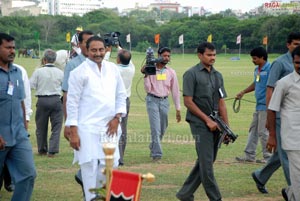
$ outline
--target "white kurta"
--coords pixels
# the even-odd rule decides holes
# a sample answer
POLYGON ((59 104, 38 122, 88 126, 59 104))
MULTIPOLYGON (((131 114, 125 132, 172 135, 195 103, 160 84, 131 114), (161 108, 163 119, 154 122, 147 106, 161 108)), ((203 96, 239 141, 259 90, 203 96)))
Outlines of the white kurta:
MULTIPOLYGON (((92 161, 94 159, 100 159, 101 164, 105 164, 104 159, 104 154, 102 148, 102 143, 109 140, 106 133, 107 129, 107 123, 114 118, 117 113, 122 113, 123 117, 126 113, 126 91, 117 66, 113 63, 104 60, 102 63, 101 72, 95 62, 88 59, 71 72, 68 83, 69 87, 67 98, 67 116, 66 125, 78 126, 78 132, 80 139, 80 148, 78 151, 74 151, 74 162, 78 161, 80 165, 84 163, 92 161)), ((115 162, 114 166, 118 166, 119 154, 118 145, 117 145, 121 130, 119 125, 117 140, 116 138, 116 149, 114 157, 115 162)))

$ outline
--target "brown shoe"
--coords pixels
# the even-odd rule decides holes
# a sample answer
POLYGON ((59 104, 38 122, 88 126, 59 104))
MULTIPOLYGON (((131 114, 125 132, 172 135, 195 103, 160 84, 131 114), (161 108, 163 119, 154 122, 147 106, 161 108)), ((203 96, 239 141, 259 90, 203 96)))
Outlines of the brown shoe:
POLYGON ((153 157, 152 162, 155 163, 161 163, 161 158, 159 157, 153 157))

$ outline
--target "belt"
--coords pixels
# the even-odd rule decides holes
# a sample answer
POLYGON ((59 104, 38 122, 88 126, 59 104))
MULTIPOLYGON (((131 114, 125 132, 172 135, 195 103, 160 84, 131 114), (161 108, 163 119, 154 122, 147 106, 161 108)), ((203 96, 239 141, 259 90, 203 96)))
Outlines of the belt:
POLYGON ((148 93, 149 96, 160 99, 165 99, 169 97, 167 96, 161 97, 154 95, 150 93, 148 93))
POLYGON ((57 97, 55 96, 60 97, 60 95, 37 95, 38 98, 45 97, 57 97))

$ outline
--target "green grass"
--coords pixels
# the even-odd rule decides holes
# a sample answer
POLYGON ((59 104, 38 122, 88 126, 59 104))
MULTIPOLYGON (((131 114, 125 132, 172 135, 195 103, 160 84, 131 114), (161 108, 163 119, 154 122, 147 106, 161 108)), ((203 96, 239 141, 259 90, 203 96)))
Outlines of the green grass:
MULTIPOLYGON (((169 116, 169 127, 162 143, 164 154, 161 164, 152 164, 149 155, 149 126, 144 99, 145 95, 142 77, 139 70, 145 57, 145 53, 133 53, 133 61, 136 67, 136 72, 133 83, 128 128, 128 142, 125 155, 125 165, 121 169, 142 173, 152 172, 156 177, 156 181, 152 183, 143 182, 141 201, 166 201, 175 200, 176 191, 180 188, 192 167, 196 158, 194 146, 188 125, 184 120, 186 109, 182 104, 182 122, 176 124, 175 111, 172 100, 169 116)), ((231 62, 230 58, 238 55, 223 55, 219 54, 215 66, 223 75, 228 96, 226 101, 231 128, 239 136, 236 142, 227 146, 223 145, 219 151, 215 167, 215 173, 224 201, 238 201, 243 200, 247 201, 260 200, 271 201, 282 200, 280 193, 282 188, 286 185, 281 168, 272 176, 267 185, 269 191, 268 195, 260 194, 257 190, 250 173, 263 165, 257 164, 244 164, 236 163, 234 158, 243 154, 255 104, 248 102, 242 101, 240 113, 234 113, 232 109, 233 100, 229 100, 241 90, 248 86, 253 79, 253 72, 254 66, 249 55, 241 55, 241 60, 231 62)), ((37 155, 34 114, 33 114, 29 127, 37 172, 37 176, 32 201, 82 201, 81 187, 74 181, 74 175, 78 169, 78 165, 72 165, 73 152, 68 143, 61 134, 60 151, 58 156, 54 158, 42 157, 37 155)), ((172 55, 172 60, 170 64, 176 71, 181 87, 183 73, 190 67, 199 62, 197 55, 172 55)), ((16 58, 15 62, 25 66, 30 77, 35 68, 39 66, 41 60, 26 58, 16 58)), ((208 200, 201 185, 195 194, 195 200, 208 200)), ((9 200, 11 194, 3 190, 0 193, 2 197, 1 200, 9 200)), ((254 94, 248 94, 243 97, 248 100, 254 101, 254 94)), ((262 158, 261 149, 259 144, 256 158, 262 158)), ((32 108, 35 110, 36 99, 33 92, 32 108)), ((278 55, 270 55, 270 62, 278 55)))

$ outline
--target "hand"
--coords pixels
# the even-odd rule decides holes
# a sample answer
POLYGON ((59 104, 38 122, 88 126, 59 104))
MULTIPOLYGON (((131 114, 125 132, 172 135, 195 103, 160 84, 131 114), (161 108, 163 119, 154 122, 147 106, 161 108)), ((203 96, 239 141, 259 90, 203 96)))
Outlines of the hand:
POLYGON ((29 121, 27 119, 25 122, 25 129, 28 130, 29 121))
POLYGON ((108 134, 110 136, 117 135, 118 125, 119 127, 119 122, 118 118, 116 118, 114 117, 113 119, 108 122, 107 127, 108 127, 107 130, 106 134, 108 134))
POLYGON ((69 137, 70 146, 74 149, 78 151, 80 147, 80 139, 78 134, 78 130, 77 126, 72 126, 71 125, 70 130, 71 131, 69 137))
POLYGON ((112 50, 112 46, 110 45, 111 46, 106 46, 105 51, 107 52, 111 52, 112 50))
POLYGON ((212 133, 213 132, 219 130, 220 132, 220 129, 217 123, 214 121, 210 119, 209 120, 206 124, 212 133))
POLYGON ((244 89, 243 91, 239 92, 236 96, 235 99, 239 99, 238 100, 242 98, 245 93, 244 89))
POLYGON ((274 153, 275 152, 277 147, 276 134, 274 135, 275 134, 270 135, 269 133, 269 135, 266 147, 267 149, 270 153, 274 153))
POLYGON ((65 126, 64 129, 64 136, 67 141, 69 141, 70 136, 71 132, 70 127, 69 126, 65 126))
POLYGON ((176 118, 178 124, 181 120, 181 117, 180 110, 176 110, 176 118))
POLYGON ((144 74, 145 72, 145 67, 147 66, 143 66, 141 69, 141 73, 144 74))
POLYGON ((5 148, 6 143, 4 139, 3 140, 2 136, 0 136, 0 150, 4 150, 5 148))

